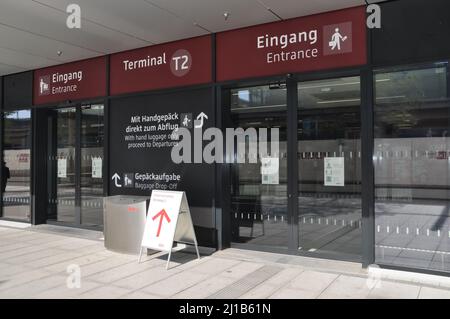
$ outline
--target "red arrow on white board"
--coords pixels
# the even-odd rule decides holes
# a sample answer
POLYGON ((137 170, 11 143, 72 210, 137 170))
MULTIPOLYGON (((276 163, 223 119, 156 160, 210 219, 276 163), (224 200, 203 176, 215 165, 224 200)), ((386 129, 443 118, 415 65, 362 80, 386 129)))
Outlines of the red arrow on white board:
POLYGON ((156 237, 159 237, 163 221, 164 217, 166 219, 169 224, 171 221, 165 209, 162 209, 161 211, 152 217, 152 220, 154 220, 158 218, 160 218, 160 219, 157 232, 156 237))

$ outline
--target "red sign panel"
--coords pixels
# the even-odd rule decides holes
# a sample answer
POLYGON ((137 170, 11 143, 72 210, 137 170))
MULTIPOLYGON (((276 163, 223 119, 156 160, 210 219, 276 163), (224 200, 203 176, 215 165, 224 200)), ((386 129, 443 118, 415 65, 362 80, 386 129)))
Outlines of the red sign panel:
POLYGON ((211 81, 211 36, 203 36, 185 40, 177 41, 114 54, 111 56, 110 65, 110 93, 114 95, 133 92, 206 83, 211 81))
POLYGON ((238 30, 228 31, 217 34, 217 77, 219 81, 273 75, 286 73, 301 72, 361 65, 366 63, 366 20, 364 6, 332 12, 251 27, 238 30))
POLYGON ((107 57, 101 57, 40 69, 34 72, 34 90, 33 94, 34 100, 34 104, 43 104, 70 100, 74 100, 98 97, 106 95, 107 83, 106 75, 107 57))

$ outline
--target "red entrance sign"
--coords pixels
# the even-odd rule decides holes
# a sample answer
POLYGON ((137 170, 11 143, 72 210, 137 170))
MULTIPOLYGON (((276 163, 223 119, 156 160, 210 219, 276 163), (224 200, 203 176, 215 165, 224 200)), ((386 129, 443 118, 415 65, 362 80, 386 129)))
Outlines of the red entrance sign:
POLYGON ((272 23, 236 30, 224 32, 217 34, 217 77, 218 81, 300 72, 346 67, 366 64, 366 40, 365 11, 364 6, 348 9, 272 23))
POLYGON ((211 36, 203 36, 185 40, 177 41, 114 54, 111 56, 110 65, 110 91, 112 95, 173 87, 207 83, 211 81, 211 64, 212 60, 211 45, 211 36))
POLYGON ((75 100, 106 96, 107 82, 106 75, 107 57, 100 57, 51 67, 41 69, 34 71, 34 79, 33 98, 34 104, 43 104, 71 100, 75 100))

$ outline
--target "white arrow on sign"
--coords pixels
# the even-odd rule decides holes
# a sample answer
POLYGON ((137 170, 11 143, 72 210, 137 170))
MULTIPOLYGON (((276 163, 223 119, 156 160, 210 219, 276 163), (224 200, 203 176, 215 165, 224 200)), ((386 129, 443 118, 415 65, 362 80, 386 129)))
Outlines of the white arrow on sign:
POLYGON ((200 124, 195 125, 195 128, 200 128, 202 127, 204 123, 204 119, 208 120, 208 116, 203 112, 201 112, 196 118, 197 122, 200 121, 200 124))
POLYGON ((115 186, 120 188, 121 186, 122 188, 122 185, 118 183, 118 179, 119 180, 121 179, 119 175, 116 173, 112 176, 112 180, 114 180, 115 184, 115 186))

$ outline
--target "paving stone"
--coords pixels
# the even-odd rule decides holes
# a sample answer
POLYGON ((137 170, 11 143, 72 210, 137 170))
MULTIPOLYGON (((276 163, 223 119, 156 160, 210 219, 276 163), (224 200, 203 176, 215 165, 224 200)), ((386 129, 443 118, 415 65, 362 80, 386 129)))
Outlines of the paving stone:
POLYGON ((216 276, 212 277, 202 281, 197 284, 186 289, 172 296, 172 298, 181 299, 203 299, 208 297, 212 295, 218 291, 230 285, 237 280, 229 277, 216 276))
POLYGON ((319 299, 344 299, 348 298, 353 299, 360 299, 367 298, 372 288, 368 283, 367 278, 356 277, 344 275, 341 275, 335 280, 320 294, 319 299))
POLYGON ((34 261, 51 256, 58 255, 64 253, 64 251, 63 250, 51 249, 42 249, 32 252, 25 253, 17 256, 11 257, 6 259, 5 262, 12 264, 21 264, 19 265, 25 264, 25 263, 30 261, 34 261))
POLYGON ((278 285, 270 284, 267 281, 257 286, 239 297, 241 299, 264 299, 268 298, 273 295, 279 290, 282 285, 278 285))
POLYGON ((162 252, 149 256, 145 256, 142 263, 137 263, 137 256, 121 254, 106 250, 103 242, 90 238, 97 234, 84 238, 74 237, 75 231, 50 233, 51 226, 37 231, 0 228, 0 298, 136 298, 143 299, 162 298, 285 298, 450 298, 450 290, 439 286, 447 278, 423 279, 404 272, 396 272, 382 280, 379 287, 372 288, 367 286, 366 271, 359 264, 330 261, 319 261, 314 258, 310 258, 235 249, 229 249, 205 256, 197 260, 195 255, 185 251, 178 251, 173 254, 169 270, 165 269, 167 254, 162 252), (81 287, 73 289, 67 288, 66 281, 68 277, 67 266, 73 264, 81 266, 81 287))
POLYGON ((112 286, 101 286, 97 288, 95 288, 79 295, 78 297, 81 299, 115 299, 130 293, 131 291, 128 289, 112 286))
POLYGON ((317 298, 317 297, 320 293, 317 291, 288 288, 282 288, 270 296, 269 299, 312 299, 317 298))
POLYGON ((156 266, 160 266, 166 263, 162 260, 158 259, 153 259, 145 262, 138 263, 137 261, 129 263, 98 273, 91 275, 88 279, 98 282, 105 283, 111 283, 138 273, 147 270, 156 266))
POLYGON ((137 291, 121 296, 120 299, 161 299, 161 297, 159 296, 153 295, 140 291, 137 291))
POLYGON ((337 274, 333 274, 329 273, 313 271, 308 270, 303 272, 289 283, 289 288, 299 289, 307 291, 321 292, 329 286, 338 276, 337 274))
POLYGON ((89 254, 84 256, 75 258, 73 259, 64 261, 50 265, 44 267, 44 269, 49 271, 56 272, 66 272, 68 266, 72 264, 77 264, 75 265, 83 266, 87 265, 103 260, 107 259, 107 257, 101 254, 89 254))
POLYGON ((48 277, 50 274, 49 272, 41 270, 32 270, 28 271, 17 273, 7 278, 0 282, 0 291, 3 290, 16 286, 18 286, 44 277, 48 277))
POLYGON ((74 259, 78 257, 80 255, 75 253, 70 253, 64 252, 66 253, 62 253, 45 257, 46 258, 42 258, 26 262, 26 263, 23 264, 28 267, 34 267, 39 268, 47 266, 56 264, 63 261, 69 261, 74 259))
POLYGON ((32 298, 37 294, 44 291, 49 290, 60 285, 65 283, 67 279, 65 276, 53 275, 19 285, 9 289, 0 290, 0 298, 8 298, 6 299, 15 298, 32 298))
POLYGON ((104 271, 132 262, 128 259, 119 257, 112 257, 90 264, 81 267, 82 276, 86 277, 96 273, 104 272, 104 271))
POLYGON ((33 296, 33 298, 40 299, 63 299, 76 298, 82 294, 86 292, 101 286, 99 283, 96 283, 85 280, 81 280, 81 288, 69 288, 65 285, 60 286, 44 291, 33 296))
POLYGON ((227 299, 238 298, 252 289, 262 283, 282 270, 282 268, 277 266, 270 265, 266 265, 248 274, 248 275, 243 278, 239 279, 234 283, 222 289, 216 293, 210 296, 209 298, 220 299, 227 299))
POLYGON ((152 294, 161 296, 167 298, 172 296, 202 281, 209 276, 206 274, 198 273, 195 271, 184 271, 159 281, 144 288, 141 291, 152 294))
POLYGON ((368 296, 369 298, 384 299, 414 299, 418 298, 419 293, 420 289, 420 286, 413 285, 401 283, 392 282, 384 281, 380 281, 379 286, 375 286, 372 290, 368 296))
POLYGON ((290 282, 295 278, 301 273, 305 270, 296 267, 294 268, 286 268, 281 271, 274 276, 270 278, 266 281, 267 284, 271 284, 276 286, 280 286, 284 285, 289 282, 290 282))
POLYGON ((166 271, 165 265, 160 267, 151 268, 148 270, 144 271, 114 282, 114 285, 132 290, 136 290, 152 284, 158 281, 169 277, 181 271, 175 268, 172 268, 166 271))
POLYGON ((446 289, 441 289, 429 287, 422 287, 419 294, 419 299, 450 299, 450 290, 446 289))
POLYGON ((200 264, 195 266, 195 271, 199 273, 209 274, 210 275, 217 274, 241 262, 237 260, 218 258, 207 258, 210 259, 200 264))
POLYGON ((233 266, 226 270, 219 274, 224 277, 228 277, 237 279, 242 278, 251 273, 259 269, 265 265, 260 263, 254 263, 245 261, 233 266))

